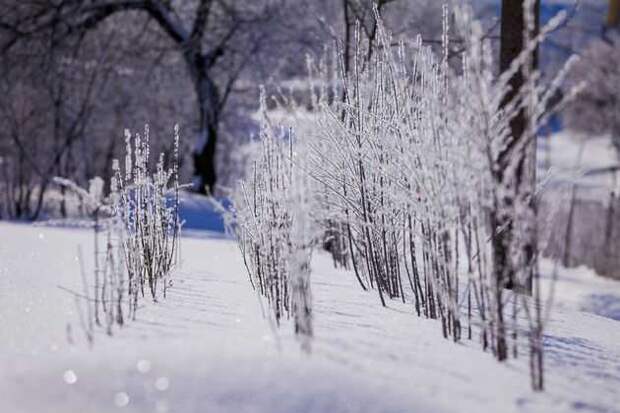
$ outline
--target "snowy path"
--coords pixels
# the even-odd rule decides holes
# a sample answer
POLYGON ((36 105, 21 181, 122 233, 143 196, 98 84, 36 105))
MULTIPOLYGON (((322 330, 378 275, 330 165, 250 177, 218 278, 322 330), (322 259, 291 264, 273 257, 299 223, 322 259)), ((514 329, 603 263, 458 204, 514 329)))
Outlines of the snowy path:
POLYGON ((319 255, 314 262, 313 284, 316 338, 311 358, 301 354, 287 322, 275 337, 268 322, 264 319, 255 293, 250 289, 236 246, 228 240, 188 238, 183 240, 183 263, 167 301, 140 309, 137 320, 111 338, 99 333, 90 351, 79 329, 74 298, 56 286, 81 290, 76 248, 81 243, 87 257, 92 241, 87 231, 0 224, 0 411, 8 413, 38 412, 318 412, 620 412, 620 322, 617 318, 620 299, 620 283, 597 278, 583 270, 563 271, 557 287, 556 305, 547 334, 547 393, 536 395, 529 390, 526 357, 499 366, 489 354, 482 353, 476 341, 455 344, 441 338, 438 323, 413 316, 411 306, 391 301, 387 309, 381 308, 374 292, 362 292, 352 275, 332 268, 328 258, 319 255))

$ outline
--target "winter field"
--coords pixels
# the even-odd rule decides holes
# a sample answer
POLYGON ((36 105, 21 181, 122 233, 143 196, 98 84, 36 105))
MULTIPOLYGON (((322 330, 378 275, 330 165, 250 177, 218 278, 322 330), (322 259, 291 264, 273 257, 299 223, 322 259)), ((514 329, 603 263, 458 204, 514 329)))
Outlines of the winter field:
MULTIPOLYGON (((250 286, 236 243, 211 232, 194 232, 182 240, 180 268, 175 271, 167 299, 154 305, 145 299, 136 319, 109 337, 100 331, 90 349, 80 327, 75 297, 60 287, 79 292, 82 288, 76 253, 79 244, 88 258, 92 255, 92 231, 1 223, 0 228, 0 324, 0 393, 4 412, 268 412, 620 412, 620 284, 594 275, 588 269, 560 270, 555 289, 553 309, 544 337, 546 377, 546 392, 532 393, 528 381, 527 355, 501 363, 480 350, 477 337, 456 344, 442 338, 435 321, 414 317, 412 305, 393 300, 382 309, 375 292, 359 290, 353 273, 334 269, 330 258, 323 253, 316 254, 312 263, 315 333, 312 354, 301 353, 288 320, 276 332, 264 315, 261 302, 250 286)), ((553 264, 543 260, 543 284, 547 287, 553 264)))
POLYGON ((361 0, 221 1, 107 0, 36 2, 0 0, 0 173, 0 413, 114 412, 207 413, 425 413, 620 413, 620 200, 619 193, 620 126, 618 113, 620 0, 609 0, 609 11, 579 3, 533 0, 488 2, 361 0), (580 32, 566 44, 555 44, 569 30, 580 32))

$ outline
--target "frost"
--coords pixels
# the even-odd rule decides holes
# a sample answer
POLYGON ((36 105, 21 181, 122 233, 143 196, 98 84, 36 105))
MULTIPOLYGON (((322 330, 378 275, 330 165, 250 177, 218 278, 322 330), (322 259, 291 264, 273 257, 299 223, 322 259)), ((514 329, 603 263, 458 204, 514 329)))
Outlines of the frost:
POLYGON ((240 182, 237 191, 233 193, 234 210, 229 218, 232 223, 251 283, 258 293, 267 299, 277 324, 284 315, 293 315, 294 327, 304 350, 309 352, 313 335, 310 278, 310 262, 312 250, 318 239, 318 234, 311 224, 315 201, 312 187, 313 183, 307 175, 304 143, 298 140, 292 131, 272 125, 266 113, 263 94, 261 98, 262 116, 260 134, 251 161, 251 168, 246 179, 240 182))
POLYGON ((128 405, 130 401, 130 398, 128 394, 124 392, 119 392, 115 394, 114 399, 114 404, 118 407, 124 407, 128 405))
POLYGON ((155 388, 159 391, 166 391, 169 387, 169 379, 166 377, 159 377, 155 382, 155 388))
POLYGON ((56 183, 68 189, 79 198, 82 208, 89 220, 85 224, 92 227, 94 238, 94 261, 92 293, 87 290, 89 284, 80 249, 76 260, 80 263, 84 293, 71 292, 75 295, 81 313, 81 326, 90 342, 94 339, 93 324, 105 326, 107 334, 111 335, 113 325, 123 326, 127 318, 135 319, 139 298, 148 294, 156 302, 162 289, 164 299, 171 282, 171 272, 178 260, 180 233, 178 163, 179 129, 175 126, 174 141, 174 158, 169 169, 165 167, 164 157, 161 153, 152 174, 149 167, 150 155, 150 132, 147 124, 143 134, 125 131, 126 150, 125 171, 121 170, 119 160, 113 160, 108 195, 102 178, 96 177, 89 181, 88 190, 83 189, 74 182, 63 178, 54 178, 56 183))
MULTIPOLYGON (((536 132, 548 115, 549 100, 562 84, 573 58, 549 85, 542 84, 540 74, 531 68, 531 54, 545 37, 566 19, 560 13, 533 38, 527 38, 527 47, 505 72, 496 76, 491 44, 469 7, 456 7, 453 20, 446 6, 443 16, 444 27, 441 54, 422 44, 420 36, 414 44, 397 44, 379 21, 376 52, 368 57, 357 36, 350 68, 342 62, 349 56, 339 56, 309 65, 312 108, 307 118, 293 122, 293 128, 270 120, 263 97, 261 131, 248 170, 232 195, 235 208, 231 220, 253 286, 269 302, 277 322, 284 314, 292 316, 303 347, 308 349, 312 330, 310 263, 311 248, 321 241, 332 254, 336 265, 352 268, 361 289, 374 290, 383 307, 391 300, 410 301, 417 315, 440 321, 442 335, 449 340, 473 339, 475 331, 483 349, 491 351, 500 361, 518 353, 516 336, 529 335, 533 387, 542 388, 542 328, 541 301, 536 260, 525 253, 535 231, 533 211, 537 189, 523 184, 521 170, 530 168, 529 158, 536 132), (506 276, 500 269, 497 238, 506 231, 513 240, 506 255, 517 274, 506 276), (460 68, 451 67, 449 34, 454 31, 462 38, 460 68), (521 138, 511 137, 511 121, 526 112, 527 129, 521 138), (526 84, 513 98, 510 92, 510 79, 521 72, 526 84), (518 312, 526 313, 525 333, 515 319, 518 312)), ((292 98, 283 97, 282 104, 291 114, 301 110, 292 98)), ((529 14, 533 1, 525 5, 529 14)))
POLYGON ((75 384, 77 381, 77 377, 76 373, 72 370, 66 370, 63 375, 63 380, 68 384, 75 384))
POLYGON ((144 374, 148 373, 151 369, 151 363, 149 360, 145 360, 143 359, 138 361, 136 367, 139 372, 143 374, 144 374))

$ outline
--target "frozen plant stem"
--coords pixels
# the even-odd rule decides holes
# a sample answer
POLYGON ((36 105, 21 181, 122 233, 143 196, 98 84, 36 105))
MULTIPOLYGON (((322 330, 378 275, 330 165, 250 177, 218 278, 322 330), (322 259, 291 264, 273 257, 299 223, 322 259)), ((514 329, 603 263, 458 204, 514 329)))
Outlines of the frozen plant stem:
POLYGON ((98 177, 91 180, 87 191, 70 181, 57 177, 56 182, 75 193, 80 200, 93 228, 94 248, 94 260, 93 283, 94 323, 105 328, 110 336, 115 325, 122 326, 128 318, 135 319, 139 303, 140 292, 143 298, 147 290, 153 301, 159 300, 159 284, 164 283, 163 294, 165 298, 170 275, 177 262, 180 236, 178 166, 179 128, 175 126, 174 155, 171 169, 164 168, 164 155, 160 156, 154 173, 150 174, 148 165, 150 150, 148 125, 142 135, 125 132, 126 142, 125 172, 121 171, 119 162, 114 160, 112 166, 113 173, 109 186, 109 195, 104 196, 104 181, 98 177), (100 236, 105 236, 105 242, 101 245, 100 236), (122 312, 127 307, 127 317, 122 312))

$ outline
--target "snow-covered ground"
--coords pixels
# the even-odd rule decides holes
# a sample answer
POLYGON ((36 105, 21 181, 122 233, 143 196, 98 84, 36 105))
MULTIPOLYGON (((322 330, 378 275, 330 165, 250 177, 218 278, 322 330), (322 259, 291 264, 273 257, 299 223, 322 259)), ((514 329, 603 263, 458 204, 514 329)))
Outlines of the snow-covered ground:
MULTIPOLYGON (((0 223, 0 411, 4 413, 111 412, 342 412, 620 412, 620 283, 598 277, 586 269, 560 270, 553 310, 546 334, 546 393, 533 394, 528 383, 527 356, 500 365, 473 340, 455 344, 443 339, 437 322, 414 317, 412 305, 393 302, 383 309, 374 293, 361 291, 351 273, 333 269, 327 256, 318 253, 313 262, 313 288, 316 337, 310 357, 302 353, 286 321, 276 333, 262 314, 260 302, 248 283, 239 252, 232 241, 198 232, 182 240, 182 266, 174 275, 175 283, 166 300, 157 304, 147 303, 138 311, 138 319, 110 337, 100 332, 90 350, 79 325, 74 296, 57 287, 82 290, 76 255, 78 243, 89 258, 93 239, 90 231, 0 223)), ((543 272, 551 274, 551 263, 544 262, 543 272)))
POLYGON ((620 164, 616 150, 612 144, 610 135, 587 137, 573 131, 566 130, 553 134, 549 137, 538 139, 538 174, 540 178, 548 177, 549 181, 548 189, 557 188, 564 191, 574 183, 579 186, 579 197, 600 201, 607 200, 609 191, 617 188, 620 183, 616 173, 611 173, 607 170, 620 164))

